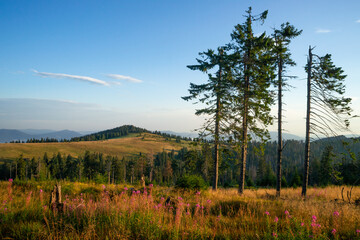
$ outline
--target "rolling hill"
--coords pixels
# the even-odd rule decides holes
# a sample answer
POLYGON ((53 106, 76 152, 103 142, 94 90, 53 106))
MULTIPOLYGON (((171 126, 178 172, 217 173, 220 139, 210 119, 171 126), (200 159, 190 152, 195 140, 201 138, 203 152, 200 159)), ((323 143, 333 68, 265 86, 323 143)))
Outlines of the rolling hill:
POLYGON ((165 150, 178 150, 185 146, 189 146, 189 143, 184 141, 178 143, 174 140, 166 141, 165 137, 149 133, 140 133, 136 134, 130 134, 125 137, 113 139, 96 141, 63 142, 45 143, 4 143, 0 144, 0 159, 16 159, 22 153, 24 158, 37 157, 42 157, 45 152, 49 155, 60 152, 62 154, 70 154, 75 157, 84 154, 85 151, 98 152, 115 156, 122 157, 128 155, 141 153, 156 153, 165 150))

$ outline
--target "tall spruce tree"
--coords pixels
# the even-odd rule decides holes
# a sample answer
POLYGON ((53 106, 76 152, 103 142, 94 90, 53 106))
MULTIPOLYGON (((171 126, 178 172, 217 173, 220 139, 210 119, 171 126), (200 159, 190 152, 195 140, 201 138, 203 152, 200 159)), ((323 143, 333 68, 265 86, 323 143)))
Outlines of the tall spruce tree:
POLYGON ((309 174, 310 150, 310 142, 311 134, 318 138, 323 137, 337 136, 339 132, 347 131, 349 127, 352 109, 350 108, 351 98, 344 97, 345 89, 344 81, 346 77, 341 67, 337 67, 333 64, 330 53, 320 57, 312 53, 313 48, 310 45, 309 50, 308 62, 305 68, 308 74, 307 81, 307 102, 306 125, 305 153, 304 166, 304 171, 302 191, 302 196, 306 196, 309 174))
POLYGON ((229 102, 229 98, 228 98, 231 85, 230 57, 226 54, 226 47, 219 47, 216 53, 212 50, 200 53, 201 59, 197 59, 198 65, 192 65, 186 66, 192 70, 198 70, 208 74, 208 79, 207 83, 198 85, 191 83, 189 91, 190 95, 182 98, 187 101, 189 100, 198 99, 200 103, 205 103, 205 107, 201 109, 196 110, 196 115, 205 115, 209 116, 205 123, 201 129, 201 135, 211 135, 214 139, 214 169, 212 189, 217 190, 218 180, 219 156, 220 139, 223 127, 222 126, 227 118, 227 113, 229 102), (216 67, 217 69, 215 73, 208 73, 216 67))
POLYGON ((240 144, 241 152, 240 177, 239 184, 239 194, 242 194, 244 190, 247 153, 248 142, 251 140, 251 133, 262 140, 270 137, 265 127, 273 122, 270 113, 270 107, 273 102, 273 94, 269 89, 271 82, 274 78, 274 61, 271 52, 272 40, 263 33, 259 36, 255 36, 253 32, 253 22, 259 21, 263 23, 267 16, 267 10, 259 15, 253 16, 250 6, 247 12, 245 23, 236 25, 235 29, 231 35, 233 41, 232 48, 237 59, 236 66, 234 70, 235 79, 234 83, 236 90, 233 99, 234 106, 233 111, 233 120, 232 129, 235 139, 238 139, 238 144, 240 144))
POLYGON ((282 104, 283 88, 287 86, 286 80, 290 77, 285 75, 287 66, 295 66, 296 64, 291 58, 291 54, 289 49, 289 45, 292 39, 300 35, 302 31, 297 29, 288 23, 282 24, 280 29, 275 29, 272 35, 274 43, 273 50, 274 55, 275 59, 275 65, 277 69, 277 78, 275 82, 275 86, 277 87, 278 91, 277 95, 278 99, 278 125, 277 158, 277 174, 276 195, 280 197, 282 174, 282 153, 283 149, 282 130, 282 104))

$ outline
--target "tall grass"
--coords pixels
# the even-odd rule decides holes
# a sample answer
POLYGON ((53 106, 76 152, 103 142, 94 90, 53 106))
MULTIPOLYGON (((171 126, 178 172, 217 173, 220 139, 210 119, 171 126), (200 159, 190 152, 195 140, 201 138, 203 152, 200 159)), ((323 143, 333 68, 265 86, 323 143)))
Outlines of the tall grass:
MULTIPOLYGON (((300 195, 300 189, 284 189, 281 199, 275 199, 275 190, 246 190, 244 195, 240 197, 235 189, 226 190, 197 192, 177 191, 173 189, 157 187, 152 187, 139 191, 124 185, 103 185, 62 182, 64 208, 62 212, 52 210, 47 203, 54 183, 50 182, 13 182, 0 182, 0 199, 2 204, 0 211, 0 238, 21 239, 360 239, 360 207, 340 201, 333 200, 340 197, 341 187, 330 187, 322 189, 309 189, 309 197, 304 201, 300 195)), ((360 197, 360 187, 353 189, 353 197, 360 197)))

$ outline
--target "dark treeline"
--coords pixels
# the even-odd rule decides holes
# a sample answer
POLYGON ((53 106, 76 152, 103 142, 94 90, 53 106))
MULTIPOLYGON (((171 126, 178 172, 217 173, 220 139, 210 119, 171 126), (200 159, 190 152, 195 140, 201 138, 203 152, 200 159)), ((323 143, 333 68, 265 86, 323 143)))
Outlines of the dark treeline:
MULTIPOLYGON (((163 185, 174 185, 179 177, 186 175, 199 175, 211 186, 214 172, 212 157, 215 151, 209 143, 202 143, 200 148, 190 150, 186 148, 176 151, 165 151, 154 154, 145 154, 141 153, 121 158, 100 153, 91 153, 87 150, 82 156, 76 157, 59 153, 49 156, 46 152, 42 158, 25 158, 21 155, 14 161, 5 161, 0 167, 0 175, 2 179, 15 178, 23 180, 34 179, 34 180, 63 179, 74 181, 93 181, 103 183, 123 183, 136 184, 143 174, 147 182, 163 185)), ((360 175, 360 152, 356 152, 360 145, 358 142, 349 142, 344 145, 342 141, 328 139, 314 142, 311 154, 313 158, 310 170, 309 185, 324 186, 331 184, 354 184, 360 175)), ((246 168, 246 186, 257 186, 274 187, 276 183, 276 174, 275 176, 277 143, 272 141, 265 144, 257 142, 250 142, 248 158, 250 164, 246 168)), ((301 186, 304 157, 303 153, 304 141, 289 140, 284 142, 283 161, 284 170, 282 181, 283 187, 294 187, 301 186)), ((236 152, 223 145, 220 150, 219 167, 219 186, 226 187, 239 185, 239 159, 236 152)))
POLYGON ((122 126, 107 130, 87 135, 79 137, 72 138, 70 141, 76 141, 74 142, 81 141, 90 141, 103 140, 121 137, 126 136, 131 133, 149 133, 151 132, 145 129, 136 127, 132 125, 125 125, 123 126, 122 126))

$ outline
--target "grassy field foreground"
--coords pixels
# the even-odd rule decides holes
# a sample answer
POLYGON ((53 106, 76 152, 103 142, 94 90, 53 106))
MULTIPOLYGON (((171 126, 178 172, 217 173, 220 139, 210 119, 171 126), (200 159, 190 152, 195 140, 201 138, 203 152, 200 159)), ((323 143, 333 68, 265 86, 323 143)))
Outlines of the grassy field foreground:
MULTIPOLYGON (((60 212, 51 210, 48 203, 51 191, 55 183, 51 182, 0 182, 0 189, 0 239, 7 239, 360 239, 360 206, 334 200, 341 199, 341 187, 313 188, 308 191, 308 197, 305 201, 300 198, 301 189, 284 189, 280 199, 275 199, 275 190, 246 190, 244 195, 240 197, 235 189, 213 191, 209 190, 200 192, 179 191, 169 188, 150 186, 144 191, 138 191, 124 185, 101 185, 78 183, 62 182, 64 210, 60 212), (166 202, 170 195, 170 202, 166 202)), ((360 198, 360 187, 353 188, 352 195, 353 199, 360 198)))

